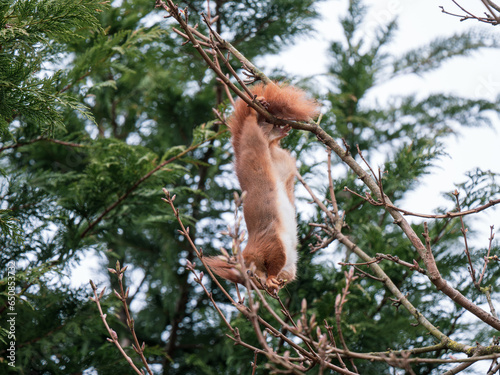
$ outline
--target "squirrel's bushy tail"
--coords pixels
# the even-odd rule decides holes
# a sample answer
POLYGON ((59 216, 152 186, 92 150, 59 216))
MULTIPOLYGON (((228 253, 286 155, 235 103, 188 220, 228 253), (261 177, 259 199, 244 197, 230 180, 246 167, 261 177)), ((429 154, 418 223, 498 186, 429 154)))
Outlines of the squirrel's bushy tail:
POLYGON ((245 281, 243 276, 240 270, 236 268, 237 266, 236 264, 228 263, 227 259, 221 259, 221 257, 216 256, 212 257, 204 257, 204 260, 207 266, 216 274, 221 277, 230 281, 244 285, 245 281))
MULTIPOLYGON (((281 86, 275 83, 265 85, 261 83, 252 87, 251 92, 258 97, 263 97, 269 105, 268 111, 279 118, 300 121, 307 121, 319 114, 319 105, 313 100, 307 97, 305 92, 295 87, 284 85, 281 86)), ((235 105, 234 111, 229 121, 229 124, 232 135, 233 146, 237 154, 238 151, 242 129, 248 116, 255 116, 256 112, 243 101, 240 98, 235 105)))

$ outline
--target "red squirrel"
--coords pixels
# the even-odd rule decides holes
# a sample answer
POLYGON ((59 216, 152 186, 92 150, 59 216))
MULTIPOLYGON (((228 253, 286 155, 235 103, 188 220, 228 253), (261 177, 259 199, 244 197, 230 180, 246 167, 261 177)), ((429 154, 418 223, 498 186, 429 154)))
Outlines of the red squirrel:
MULTIPOLYGON (((243 211, 248 233, 248 243, 242 253, 246 268, 254 264, 254 273, 270 293, 275 293, 287 283, 295 279, 297 259, 297 227, 294 200, 294 184, 296 169, 296 161, 287 150, 282 149, 279 144, 280 140, 289 134, 290 126, 277 126, 267 122, 265 118, 259 115, 241 99, 236 102, 234 112, 228 122, 231 133, 235 157, 235 169, 242 191, 247 192, 243 205, 243 211)), ((314 101, 307 98, 304 92, 292 86, 281 86, 272 83, 267 85, 259 84, 250 89, 257 100, 273 115, 280 119, 302 121, 307 121, 319 114, 319 107, 314 101)), ((244 284, 244 278, 240 270, 221 256, 205 258, 206 264, 218 275, 233 282, 244 284)))

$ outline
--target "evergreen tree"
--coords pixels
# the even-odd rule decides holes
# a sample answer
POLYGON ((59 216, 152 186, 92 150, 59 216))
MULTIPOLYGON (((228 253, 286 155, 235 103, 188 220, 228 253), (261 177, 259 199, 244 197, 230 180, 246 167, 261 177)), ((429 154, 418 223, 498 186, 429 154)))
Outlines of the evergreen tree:
MULTIPOLYGON (((109 276, 108 286, 120 291, 116 276, 105 269, 114 268, 117 260, 128 267, 124 284, 132 286, 126 302, 131 306, 138 340, 146 343, 145 356, 155 373, 184 374, 230 374, 250 372, 255 353, 226 339, 227 327, 185 267, 196 259, 172 214, 160 199, 162 186, 177 194, 175 202, 196 243, 207 254, 216 254, 220 245, 230 248, 230 240, 220 234, 227 226, 233 192, 238 190, 232 173, 229 135, 213 115, 212 107, 230 113, 221 85, 190 44, 184 46, 172 29, 174 19, 156 21, 160 12, 150 0, 115 2, 108 6, 99 1, 30 0, 1 2, 0 55, 0 124, 2 132, 2 192, 0 272, 0 341, 9 345, 9 266, 15 264, 16 367, 8 366, 7 351, 0 348, 0 370, 12 373, 66 374, 86 372, 102 374, 135 373, 108 338, 90 294, 90 287, 73 288, 64 276, 75 263, 99 253, 103 278, 109 276)), ((341 21, 345 37, 331 46, 332 63, 328 76, 333 89, 324 99, 326 110, 321 126, 336 139, 343 138, 357 160, 384 155, 383 191, 395 204, 408 196, 443 153, 442 141, 461 126, 485 126, 490 110, 498 110, 498 104, 441 94, 426 97, 411 95, 375 106, 366 95, 382 81, 407 73, 425 74, 452 58, 492 45, 489 39, 469 32, 440 40, 397 57, 386 52, 397 25, 395 21, 379 29, 372 41, 360 37, 366 10, 361 1, 350 1, 347 15, 341 21)), ((287 43, 311 30, 311 21, 317 17, 313 1, 277 0, 255 1, 188 1, 188 21, 194 24, 209 5, 214 28, 250 60, 268 53, 278 53, 287 43)), ((343 306, 341 325, 349 350, 362 353, 430 346, 436 340, 403 309, 380 281, 364 278, 352 281, 349 299, 343 306)), ((334 258, 325 249, 309 253, 316 240, 308 222, 326 223, 325 213, 318 209, 312 216, 299 211, 300 245, 299 279, 280 292, 288 310, 300 314, 305 299, 308 319, 314 313, 317 321, 335 325, 335 299, 346 283, 343 270, 332 261, 342 255, 347 262, 360 262, 346 247, 333 245, 334 258)), ((373 257, 382 252, 410 262, 421 260, 384 210, 343 189, 365 194, 352 170, 334 179, 335 195, 347 225, 341 231, 373 257)), ((460 306, 446 303, 447 298, 415 271, 384 259, 379 265, 418 310, 449 337, 489 345, 494 333, 490 328, 463 320, 460 306)), ((461 245, 460 218, 445 218, 429 222, 429 232, 441 273, 474 302, 485 300, 463 270, 467 260, 461 245)), ((301 174, 316 187, 317 195, 330 198, 328 185, 314 177, 324 173, 324 162, 312 165, 322 147, 310 133, 295 131, 283 142, 298 158, 301 174)), ((459 187, 462 211, 483 204, 499 193, 492 172, 471 171, 470 180, 459 187)), ((131 347, 125 310, 112 293, 100 302, 123 347, 136 364, 141 360, 131 347)), ((204 278, 205 285, 247 343, 259 347, 253 328, 232 306, 217 285, 204 278)), ((354 361, 360 374, 387 373, 387 362, 354 361)), ((415 374, 438 373, 437 364, 412 365, 415 374)), ((482 285, 493 284, 499 273, 489 270, 482 285)), ((267 373, 265 357, 259 356, 257 373, 267 373)), ((280 352, 289 349, 287 342, 272 342, 280 352)), ((482 264, 482 256, 472 257, 477 270, 482 264)), ((418 234, 424 231, 421 221, 413 225, 418 234)), ((420 355, 442 357, 445 350, 420 355)), ((199 32, 208 33, 205 24, 199 23, 199 32)), ((453 202, 442 213, 453 210, 453 202)), ((317 365, 309 373, 321 371, 317 365)))

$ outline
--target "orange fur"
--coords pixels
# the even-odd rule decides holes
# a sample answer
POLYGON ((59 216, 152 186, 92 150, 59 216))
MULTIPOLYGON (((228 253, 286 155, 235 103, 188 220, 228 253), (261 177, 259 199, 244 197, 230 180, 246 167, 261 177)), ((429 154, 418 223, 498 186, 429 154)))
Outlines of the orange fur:
MULTIPOLYGON (((269 291, 274 293, 285 284, 295 278, 297 256, 296 247, 297 243, 294 202, 294 179, 296 170, 295 161, 289 152, 279 147, 279 140, 288 134, 288 127, 277 127, 268 123, 262 118, 242 100, 237 100, 234 112, 229 121, 235 155, 235 170, 242 190, 247 192, 243 210, 248 232, 248 243, 242 254, 247 268, 254 264, 256 276, 264 282, 269 291)), ((252 93, 258 97, 271 114, 281 119, 304 121, 316 116, 319 112, 317 104, 306 97, 304 92, 292 86, 280 86, 273 84, 264 85, 260 84, 252 87, 252 93)), ((209 267, 220 276, 234 282, 243 283, 244 277, 234 264, 217 257, 210 257, 205 259, 209 267)))

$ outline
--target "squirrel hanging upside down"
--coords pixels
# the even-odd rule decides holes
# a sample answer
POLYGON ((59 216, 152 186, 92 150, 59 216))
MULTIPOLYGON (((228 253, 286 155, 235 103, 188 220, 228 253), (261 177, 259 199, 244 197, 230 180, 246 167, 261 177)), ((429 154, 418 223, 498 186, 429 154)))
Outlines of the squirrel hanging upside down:
MULTIPOLYGON (((280 140, 289 134, 290 126, 277 126, 267 122, 265 118, 259 115, 240 98, 235 105, 234 113, 229 120, 229 124, 235 156, 235 168, 242 192, 247 192, 243 205, 243 210, 248 232, 248 243, 242 254, 247 268, 254 265, 255 275, 262 282, 269 292, 274 294, 287 283, 295 279, 297 259, 297 227, 294 200, 294 182, 296 170, 295 160, 288 151, 281 148, 279 144, 280 140)), ((251 89, 257 100, 273 115, 283 120, 307 121, 319 114, 319 107, 314 101, 307 98, 304 92, 292 86, 279 86, 275 84, 258 84, 251 89)), ((233 282, 244 284, 244 277, 238 268, 221 256, 205 258, 206 264, 218 275, 233 282)))

